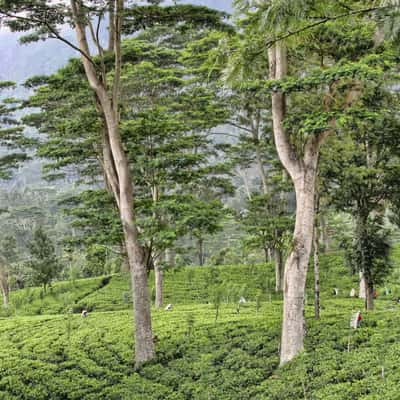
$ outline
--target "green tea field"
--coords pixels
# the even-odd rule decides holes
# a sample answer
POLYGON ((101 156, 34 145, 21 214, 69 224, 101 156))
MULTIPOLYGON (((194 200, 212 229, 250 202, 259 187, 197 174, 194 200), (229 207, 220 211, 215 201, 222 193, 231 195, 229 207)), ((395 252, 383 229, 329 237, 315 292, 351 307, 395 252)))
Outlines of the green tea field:
POLYGON ((343 294, 333 298, 328 287, 323 288, 321 321, 313 320, 312 294, 310 290, 307 311, 307 332, 306 351, 292 362, 279 369, 279 353, 281 302, 275 295, 269 295, 268 282, 271 271, 266 266, 246 267, 189 268, 167 272, 166 298, 174 304, 171 311, 153 310, 153 326, 157 341, 157 359, 135 372, 133 361, 133 323, 127 277, 123 275, 55 284, 50 292, 44 295, 39 288, 17 291, 12 294, 13 308, 0 321, 0 399, 124 399, 128 400, 251 399, 291 400, 296 399, 398 399, 397 387, 400 380, 400 306, 387 295, 377 300, 377 310, 364 316, 362 328, 350 331, 349 323, 352 312, 362 307, 361 301, 344 295, 352 284, 352 277, 344 274, 338 255, 324 258, 323 268, 328 286, 336 279, 343 294), (227 289, 219 306, 207 282, 212 278, 227 289), (81 318, 77 311, 83 305, 92 310, 87 318, 81 318), (239 294, 249 300, 239 308, 235 300, 239 294), (263 297, 256 294, 263 290, 263 297))

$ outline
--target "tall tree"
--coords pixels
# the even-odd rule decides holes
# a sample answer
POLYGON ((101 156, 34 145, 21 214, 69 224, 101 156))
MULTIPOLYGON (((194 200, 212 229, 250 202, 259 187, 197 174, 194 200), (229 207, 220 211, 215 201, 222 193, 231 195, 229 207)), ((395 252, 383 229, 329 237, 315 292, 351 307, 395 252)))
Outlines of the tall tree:
POLYGON ((9 278, 10 272, 14 263, 16 262, 18 257, 17 252, 17 244, 14 236, 6 236, 0 243, 0 288, 2 292, 3 296, 3 307, 7 308, 9 304, 9 299, 10 285, 9 278))
POLYGON ((150 301, 147 282, 146 255, 140 242, 136 215, 134 210, 135 200, 134 181, 128 157, 124 149, 121 131, 121 98, 123 62, 122 55, 122 34, 124 29, 131 34, 162 19, 169 24, 179 23, 185 20, 198 21, 203 25, 220 20, 221 15, 208 11, 204 8, 186 7, 189 13, 183 14, 179 6, 159 7, 151 2, 149 7, 135 6, 127 11, 123 0, 101 3, 90 1, 71 0, 68 6, 63 2, 48 2, 44 1, 39 4, 28 2, 15 3, 7 1, 0 3, 0 18, 13 28, 22 30, 37 29, 26 40, 32 40, 54 36, 79 52, 88 84, 94 94, 96 107, 103 120, 102 126, 103 130, 102 156, 103 170, 107 185, 114 197, 118 208, 124 235, 124 240, 131 271, 135 319, 135 360, 137 366, 155 357, 151 322, 150 301), (103 17, 107 13, 114 18, 109 24, 109 47, 113 49, 112 54, 107 53, 103 48, 98 34, 101 28, 103 17), (59 28, 64 23, 69 23, 75 30, 77 45, 69 41, 60 32, 59 28), (94 48, 98 51, 95 57, 89 42, 94 42, 94 48), (111 58, 112 74, 107 62, 111 58), (94 27, 94 20, 99 23, 94 27))
POLYGON ((56 254, 54 245, 49 237, 42 227, 38 227, 34 232, 33 237, 28 246, 31 257, 30 261, 28 263, 29 267, 33 270, 33 280, 35 284, 43 285, 43 290, 46 292, 47 287, 51 284, 52 280, 57 277, 61 269, 61 265, 56 254))
MULTIPOLYGON (((5 179, 10 178, 13 169, 17 168, 20 164, 28 158, 23 149, 34 142, 32 139, 29 139, 23 135, 23 129, 16 118, 15 113, 20 105, 19 101, 13 98, 3 97, 0 103, 0 146, 3 150, 8 149, 8 151, 3 151, 0 157, 0 179, 5 179)), ((8 89, 12 89, 15 87, 15 83, 7 81, 0 81, 0 93, 8 89)), ((5 96, 3 92, 1 96, 5 96)))
MULTIPOLYGON (((0 103, 0 145, 1 149, 0 164, 0 179, 8 179, 12 176, 12 172, 23 162, 28 158, 23 149, 35 141, 24 136, 23 129, 15 115, 15 113, 18 109, 20 102, 12 98, 3 97, 0 103)), ((10 266, 15 260, 15 239, 10 237, 5 237, 1 245, 0 258, 0 286, 3 296, 3 306, 8 308, 9 298, 9 278, 10 266)), ((14 88, 15 84, 11 82, 0 81, 0 91, 14 88)), ((6 205, 2 204, 2 211, 4 214, 6 205)))
POLYGON ((319 15, 337 11, 342 5, 334 3, 300 1, 289 5, 285 0, 264 4, 253 4, 249 6, 248 2, 242 2, 242 11, 247 11, 245 43, 252 43, 252 59, 268 51, 269 81, 254 81, 248 85, 241 83, 242 87, 247 86, 256 92, 257 88, 270 91, 275 145, 280 159, 294 185, 296 196, 296 220, 291 251, 285 264, 284 291, 284 305, 281 350, 281 365, 290 360, 303 349, 305 329, 304 310, 305 285, 313 238, 315 189, 320 149, 328 136, 338 130, 340 115, 345 113, 359 94, 359 78, 371 78, 380 71, 374 69, 374 64, 368 56, 368 52, 374 52, 374 44, 373 40, 374 28, 357 28, 357 20, 332 22, 328 30, 326 25, 319 30, 317 24, 309 37, 298 38, 299 42, 293 47, 291 42, 285 43, 280 39, 287 30, 297 30, 319 15), (345 38, 351 45, 338 48, 337 41, 345 38), (268 48, 256 46, 261 44, 255 41, 254 37, 263 37, 262 44, 268 43, 268 48), (303 95, 305 88, 307 92, 307 101, 303 95), (288 53, 293 52, 293 57, 288 58, 288 53), (307 59, 307 63, 301 64, 303 59, 307 59), (338 63, 344 59, 349 63, 338 63))
POLYGON ((386 206, 390 202, 397 202, 398 194, 399 158, 398 142, 399 120, 393 111, 398 107, 398 96, 386 89, 384 81, 377 80, 373 82, 364 82, 363 91, 358 100, 352 105, 351 112, 342 122, 343 134, 340 138, 331 138, 329 151, 323 152, 322 173, 326 181, 325 188, 333 205, 339 210, 350 212, 354 219, 354 239, 348 247, 351 264, 355 272, 361 272, 365 279, 366 287, 365 309, 373 310, 373 295, 375 286, 382 282, 383 277, 390 271, 390 263, 385 262, 387 235, 381 225, 386 206))

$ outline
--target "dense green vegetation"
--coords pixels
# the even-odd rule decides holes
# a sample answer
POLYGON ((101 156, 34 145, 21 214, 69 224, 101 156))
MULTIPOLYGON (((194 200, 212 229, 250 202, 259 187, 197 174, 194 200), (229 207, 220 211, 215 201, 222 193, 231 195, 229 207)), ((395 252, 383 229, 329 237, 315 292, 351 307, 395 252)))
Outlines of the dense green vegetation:
POLYGON ((132 355, 132 318, 130 308, 128 277, 124 275, 57 283, 44 294, 41 288, 22 289, 11 294, 11 304, 20 304, 14 315, 1 319, 0 340, 2 351, 0 355, 0 398, 5 399, 180 399, 302 399, 306 398, 335 400, 352 398, 363 399, 397 399, 396 386, 400 378, 398 367, 400 327, 399 307, 393 300, 393 295, 380 295, 375 313, 363 315, 362 328, 350 331, 349 323, 352 313, 363 305, 361 300, 348 297, 354 282, 340 255, 324 256, 321 263, 322 282, 322 320, 314 321, 311 290, 306 309, 308 335, 305 353, 283 368, 277 369, 281 311, 281 301, 274 296, 264 296, 259 305, 254 299, 263 281, 273 277, 272 266, 231 266, 175 269, 166 274, 166 301, 173 303, 172 311, 153 312, 154 333, 157 337, 157 359, 135 372, 132 355), (216 322, 212 291, 215 282, 222 282, 225 287, 239 290, 228 302, 224 299, 216 322), (79 315, 80 305, 94 308, 86 319, 79 315), (237 310, 238 295, 244 295, 248 301, 237 310), (331 295, 333 284, 340 289, 338 298, 331 295), (212 277, 214 284, 207 284, 212 277))
POLYGON ((0 191, 0 293, 3 299, 0 314, 0 399, 12 399, 305 399, 396 399, 397 379, 400 291, 400 162, 399 127, 400 4, 398 0, 270 0, 232 0, 233 15, 192 1, 0 0, 0 38, 5 27, 26 45, 54 40, 75 52, 75 58, 21 82, 12 82, 12 73, 0 82, 0 181, 12 182, 0 191), (28 162, 43 164, 43 182, 33 181, 20 168, 28 162), (11 179, 19 173, 24 184, 16 185, 11 179))
MULTIPOLYGON (((274 279, 274 268, 272 264, 257 264, 255 265, 229 265, 209 267, 177 267, 168 269, 164 272, 165 276, 164 291, 165 304, 203 304, 212 303, 214 294, 217 288, 222 291, 222 303, 230 303, 235 304, 241 296, 250 301, 255 302, 258 298, 263 302, 273 300, 281 300, 281 294, 275 292, 274 279)), ((131 293, 129 285, 129 277, 126 273, 86 279, 79 279, 54 283, 45 293, 42 288, 36 287, 13 291, 10 296, 11 310, 3 310, 3 314, 15 311, 17 315, 59 314, 72 310, 75 314, 85 308, 91 311, 114 311, 126 309, 131 307, 131 293)), ((348 297, 352 287, 356 287, 357 283, 356 277, 352 276, 341 255, 331 254, 323 256, 321 262, 322 295, 324 299, 331 297, 333 288, 339 288, 339 297, 348 297)), ((152 272, 150 278, 150 287, 154 297, 154 281, 152 272)), ((311 273, 309 285, 311 291, 313 277, 311 273)))

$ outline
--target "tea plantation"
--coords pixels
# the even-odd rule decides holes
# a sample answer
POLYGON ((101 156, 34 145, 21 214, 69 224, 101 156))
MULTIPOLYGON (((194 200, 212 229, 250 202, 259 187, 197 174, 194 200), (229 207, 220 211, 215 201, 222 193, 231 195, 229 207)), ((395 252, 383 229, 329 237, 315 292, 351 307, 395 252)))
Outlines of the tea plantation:
POLYGON ((348 329, 351 313, 362 307, 362 301, 347 296, 355 281, 348 273, 339 254, 323 257, 321 270, 322 293, 322 310, 320 322, 313 319, 311 279, 307 310, 307 339, 305 353, 283 368, 278 368, 281 308, 281 301, 272 291, 273 266, 233 266, 174 269, 166 273, 166 302, 173 303, 173 311, 153 310, 153 327, 158 339, 156 360, 135 372, 133 365, 132 318, 128 277, 123 275, 58 283, 45 295, 38 287, 12 292, 12 306, 0 321, 0 399, 92 399, 177 400, 316 399, 342 400, 355 399, 400 399, 397 388, 400 383, 400 306, 393 301, 395 285, 390 295, 381 295, 376 302, 376 311, 364 316, 362 328, 355 330, 348 329), (83 319, 78 313, 81 307, 90 308, 89 318, 83 319), (249 300, 239 308, 237 304, 238 295, 249 300), (339 296, 332 297, 332 287, 339 287, 339 296), (216 290, 223 294, 217 302, 215 294, 216 290))

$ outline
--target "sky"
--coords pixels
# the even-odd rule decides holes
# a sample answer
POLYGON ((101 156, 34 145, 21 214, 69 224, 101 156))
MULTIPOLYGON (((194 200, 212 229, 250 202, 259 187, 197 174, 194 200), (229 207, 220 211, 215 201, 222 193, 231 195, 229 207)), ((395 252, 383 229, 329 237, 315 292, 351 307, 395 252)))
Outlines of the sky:
MULTIPOLYGON (((56 40, 49 40, 45 42, 34 43, 27 45, 19 45, 18 40, 18 35, 0 28, 0 80, 10 80, 18 82, 22 82, 31 76, 36 75, 51 74, 66 63, 69 59, 75 55, 74 51, 62 43, 56 40)), ((206 6, 228 12, 232 11, 232 0, 190 0, 184 2, 206 6)))
MULTIPOLYGON (((57 40, 48 40, 44 42, 33 43, 28 45, 20 45, 18 42, 18 34, 12 33, 0 28, 0 80, 9 80, 22 83, 29 77, 37 75, 48 75, 54 72, 65 64, 71 57, 76 56, 73 50, 57 40)), ((26 180, 28 176, 31 183, 40 181, 41 163, 37 160, 25 164, 10 182, 0 182, 0 188, 9 188, 16 185, 26 185, 26 180)), ((229 12, 232 11, 232 0, 188 0, 183 2, 202 5, 229 12)), ((20 85, 19 88, 11 93, 7 91, 1 95, 5 96, 14 96, 19 97, 27 94, 20 85)), ((75 36, 71 33, 71 37, 75 36)))

